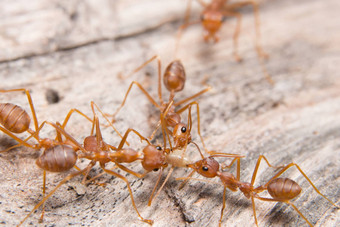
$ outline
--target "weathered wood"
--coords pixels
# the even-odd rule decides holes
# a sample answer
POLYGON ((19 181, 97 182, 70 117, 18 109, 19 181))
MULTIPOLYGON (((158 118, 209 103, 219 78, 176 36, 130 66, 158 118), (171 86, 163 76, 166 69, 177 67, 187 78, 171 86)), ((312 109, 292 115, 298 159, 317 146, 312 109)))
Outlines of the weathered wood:
MULTIPOLYGON (((250 181, 258 155, 263 154, 275 165, 297 162, 323 194, 339 205, 340 161, 340 75, 338 70, 340 63, 340 20, 337 20, 340 4, 338 0, 316 1, 287 1, 263 1, 260 10, 262 42, 264 50, 268 52, 270 57, 266 65, 275 82, 272 87, 263 77, 253 45, 254 23, 251 8, 246 8, 243 12, 242 29, 240 39, 240 54, 245 60, 241 63, 235 63, 232 54, 232 37, 235 20, 230 20, 224 25, 220 42, 213 45, 203 43, 201 26, 197 25, 188 28, 183 35, 178 56, 182 59, 187 71, 187 84, 181 95, 175 98, 187 97, 203 88, 201 82, 207 78, 207 83, 213 86, 213 90, 200 98, 202 133, 209 149, 231 153, 243 154, 247 156, 242 162, 241 180, 250 181)), ((23 1, 8 2, 1 7, 0 30, 0 69, 1 89, 25 87, 31 90, 39 120, 62 121, 70 108, 77 108, 91 116, 89 103, 93 100, 108 113, 112 113, 122 101, 124 94, 132 80, 140 81, 155 97, 157 93, 156 64, 152 64, 126 80, 119 79, 118 73, 127 74, 155 54, 161 55, 163 67, 173 59, 176 33, 187 4, 183 1, 122 0, 118 1, 49 1, 39 0, 29 4, 23 1), (48 104, 44 93, 52 88, 59 93, 61 100, 55 104, 48 104)), ((90 185, 84 188, 78 184, 81 178, 75 178, 59 189, 47 203, 44 225, 64 226, 68 224, 92 226, 106 225, 133 226, 142 225, 132 207, 126 185, 121 180, 105 175, 101 179, 107 186, 90 185)), ((144 217, 155 220, 155 226, 200 226, 217 225, 220 214, 223 187, 191 180, 182 190, 178 190, 179 183, 173 178, 187 175, 186 171, 178 169, 153 205, 147 208, 147 201, 158 173, 153 173, 141 180, 127 175, 132 185, 137 206, 144 217)), ((41 200, 42 172, 34 163, 39 152, 21 148, 0 155, 0 223, 9 226, 16 225, 41 200)), ((317 194, 296 169, 292 168, 284 175, 298 182, 304 190, 294 203, 311 222, 318 226, 338 226, 340 222, 339 211, 317 194)), ((146 136, 152 132, 157 120, 157 111, 139 91, 134 90, 118 117, 117 128, 122 132, 131 126, 146 136)), ((293 209, 284 204, 256 201, 259 226, 280 225, 300 226, 307 224, 293 209)), ((223 224, 230 226, 248 226, 254 222, 250 201, 239 193, 227 192, 227 201, 223 224)), ((91 125, 80 117, 74 117, 66 129, 80 141, 90 133, 91 125)), ((20 93, 1 94, 1 101, 15 103, 29 110, 25 96, 20 93)), ((275 173, 264 165, 258 175, 258 184, 265 182, 275 173)), ((66 174, 48 174, 48 191, 52 189, 66 174)), ((106 141, 112 144, 119 143, 119 137, 109 129, 102 129, 106 141)), ((1 133, 0 142, 1 150, 14 143, 1 133)), ((39 211, 28 219, 26 224, 38 225, 39 211)), ((200 158, 190 145, 190 156, 194 162, 200 158)), ((196 130, 196 116, 194 112, 193 140, 198 141, 196 130)), ((53 137, 52 129, 46 128, 41 136, 53 137)), ((132 146, 141 147, 138 138, 131 137, 132 146)), ((193 17, 197 17, 200 7, 195 3, 193 17)), ((131 167, 141 171, 140 166, 136 164, 131 167)), ((92 177, 101 170, 96 167, 92 177)))

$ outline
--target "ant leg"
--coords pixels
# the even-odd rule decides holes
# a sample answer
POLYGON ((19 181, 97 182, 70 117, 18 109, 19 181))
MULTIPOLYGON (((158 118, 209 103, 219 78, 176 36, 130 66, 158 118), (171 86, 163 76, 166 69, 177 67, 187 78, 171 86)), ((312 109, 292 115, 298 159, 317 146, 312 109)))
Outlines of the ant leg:
POLYGON ((171 168, 168 174, 167 175, 167 176, 163 182, 163 183, 153 198, 151 196, 149 199, 148 206, 152 206, 151 205, 153 199, 157 199, 156 198, 159 194, 168 180, 172 173, 174 169, 174 167, 171 167, 171 168))
POLYGON ((117 150, 119 150, 123 148, 124 143, 125 143, 128 136, 130 132, 134 132, 136 135, 140 137, 141 141, 143 140, 147 142, 150 146, 150 143, 147 138, 146 138, 143 136, 137 131, 131 128, 127 129, 119 145, 118 146, 117 150))
POLYGON ((61 126, 59 126, 63 129, 65 129, 66 126, 70 118, 73 113, 77 113, 85 118, 92 123, 93 123, 92 119, 77 109, 71 109, 68 113, 63 122, 61 126))
POLYGON ((104 186, 103 187, 107 184, 103 183, 94 182, 96 179, 104 175, 105 174, 107 173, 103 172, 101 173, 100 173, 86 181, 85 180, 85 185, 86 185, 91 182, 93 182, 98 185, 100 186, 104 186))
POLYGON ((335 204, 318 190, 314 184, 312 182, 302 170, 296 163, 291 163, 281 169, 275 176, 273 176, 265 185, 258 187, 265 190, 271 181, 277 178, 291 167, 295 166, 304 177, 310 184, 319 195, 320 195, 328 201, 334 206, 338 208, 340 207, 335 204))
POLYGON ((0 130, 2 131, 13 139, 17 141, 19 144, 14 145, 1 151, 0 152, 1 153, 5 152, 17 147, 24 146, 34 149, 38 149, 40 147, 37 145, 32 145, 26 142, 37 134, 33 134, 29 136, 29 137, 24 140, 23 140, 16 136, 8 130, 7 129, 0 126, 0 130))
POLYGON ((38 122, 35 109, 33 103, 29 90, 22 88, 20 89, 3 90, 0 90, 1 93, 14 92, 21 91, 25 92, 31 109, 33 119, 35 127, 35 130, 38 130, 38 124, 39 126, 38 122))
MULTIPOLYGON (((282 202, 286 203, 291 206, 292 206, 295 211, 306 221, 309 226, 313 227, 313 226, 307 219, 298 209, 294 204, 289 201, 283 201, 270 198, 266 198, 258 196, 254 197, 256 198, 263 201, 276 202, 282 202)), ((252 198, 253 200, 253 197, 252 198)))
MULTIPOLYGON (((187 8, 186 9, 185 13, 184 22, 180 27, 178 30, 177 35, 176 41, 175 48, 174 58, 176 58, 178 52, 179 44, 182 35, 182 31, 188 27, 194 24, 200 23, 201 22, 200 20, 189 22, 190 18, 191 10, 191 0, 188 0, 187 8)), ((207 4, 200 0, 198 0, 198 3, 205 8, 206 8, 207 4)))
MULTIPOLYGON (((134 70, 131 74, 126 77, 128 77, 136 73, 146 66, 147 65, 156 59, 157 59, 158 67, 158 93, 161 105, 162 104, 163 104, 161 88, 161 61, 159 56, 157 55, 154 56, 145 62, 140 66, 134 70)), ((149 96, 147 92, 145 94, 154 105, 159 108, 157 103, 153 101, 153 99, 149 96)), ((140 87, 140 88, 144 93, 144 89, 140 87)), ((116 113, 112 115, 115 116, 116 114, 116 113)), ((141 85, 136 84, 136 85, 141 86, 141 85)), ((128 90, 127 94, 129 92, 128 90)), ((118 112, 117 110, 116 112, 118 112)))
POLYGON ((30 212, 18 225, 19 226, 23 224, 30 215, 42 205, 44 204, 46 200, 54 194, 57 189, 68 181, 76 176, 81 174, 85 172, 89 169, 90 169, 94 166, 95 162, 90 162, 87 167, 86 166, 83 170, 72 173, 67 176, 61 181, 59 183, 53 190, 38 203, 30 212))
POLYGON ((176 178, 176 180, 184 180, 179 186, 179 190, 181 190, 190 178, 191 180, 192 178, 192 176, 195 172, 195 170, 192 170, 190 174, 186 177, 182 178, 176 178))
MULTIPOLYGON (((81 171, 81 169, 77 166, 76 165, 72 168, 74 168, 78 171, 81 171)), ((81 173, 83 174, 86 179, 87 177, 86 173, 81 173)), ((89 180, 85 182, 85 186, 88 182, 89 181, 91 180, 89 180)), ((82 183, 84 180, 83 178, 82 183)), ((99 175, 99 174, 98 173, 98 175, 99 175)), ((95 178, 95 177, 94 176, 94 178, 95 178)), ((92 178, 91 177, 91 179, 92 179, 92 178)))
POLYGON ((151 194, 148 202, 148 206, 150 206, 152 201, 153 196, 160 181, 162 175, 163 169, 164 168, 161 168, 159 173, 158 176, 157 180, 151 194))
POLYGON ((162 113, 160 113, 161 124, 162 128, 163 142, 164 143, 163 146, 164 152, 166 149, 166 138, 168 139, 170 148, 170 151, 174 150, 173 149, 171 141, 169 134, 170 134, 168 129, 167 128, 164 117, 165 119, 165 116, 167 116, 162 113))
MULTIPOLYGON (((122 137, 122 136, 120 132, 116 129, 107 117, 98 106, 97 104, 92 101, 91 102, 91 106, 93 114, 94 115, 96 115, 94 108, 95 106, 97 109, 109 124, 113 129, 120 137, 121 139, 122 137)), ((127 143, 126 141, 127 145, 129 145, 128 141, 127 143)))
POLYGON ((161 121, 160 120, 157 124, 156 128, 155 129, 152 133, 150 137, 147 138, 150 140, 152 140, 154 137, 156 133, 161 125, 161 121))
MULTIPOLYGON (((45 197, 46 189, 46 172, 47 171, 43 170, 43 198, 45 197)), ((43 203, 42 211, 41 216, 39 220, 39 223, 42 223, 43 222, 43 218, 45 211, 45 203, 43 203)))
POLYGON ((53 127, 54 128, 60 133, 73 144, 71 145, 70 143, 69 145, 76 147, 76 148, 81 150, 85 155, 87 152, 76 140, 63 129, 58 126, 58 125, 48 121, 45 121, 42 123, 47 124, 53 127))
POLYGON ((261 58, 268 58, 268 56, 262 49, 260 43, 260 23, 259 14, 258 3, 254 1, 243 1, 245 2, 241 2, 228 5, 227 6, 225 9, 226 12, 231 12, 237 9, 245 6, 250 5, 253 7, 254 16, 255 28, 256 39, 255 40, 255 44, 258 55, 261 58))
POLYGON ((118 167, 126 172, 127 172, 139 178, 142 178, 146 176, 150 171, 146 171, 142 174, 136 172, 126 167, 125 166, 115 162, 115 163, 118 167))
POLYGON ((103 140, 101 131, 98 117, 94 112, 94 121, 96 132, 95 137, 96 135, 97 149, 99 151, 105 149, 106 149, 105 144, 105 142, 103 140))
POLYGON ((219 222, 219 226, 221 227, 222 221, 223 216, 225 207, 226 195, 225 197, 226 191, 226 186, 224 186, 223 195, 223 203, 221 211, 221 214, 219 222))
POLYGON ((113 116, 111 122, 112 124, 115 120, 115 117, 124 105, 133 85, 135 84, 143 93, 148 99, 151 103, 159 109, 161 109, 160 105, 154 100, 148 92, 144 89, 142 85, 135 81, 133 81, 130 85, 126 93, 122 103, 121 104, 116 111, 111 115, 113 116))
MULTIPOLYGON (((255 168, 253 172, 251 183, 251 185, 255 185, 254 184, 256 177, 258 169, 260 165, 262 159, 264 159, 268 166, 272 168, 276 168, 277 169, 285 167, 283 166, 275 166, 271 165, 265 156, 261 155, 260 155, 257 161, 255 168)), ((282 172, 280 171, 281 172, 279 175, 275 175, 276 177, 274 178, 274 176, 271 180, 277 178, 278 176, 282 174, 282 172)))
POLYGON ((233 53, 234 57, 237 62, 241 62, 242 60, 238 53, 238 40, 240 32, 242 17, 242 15, 240 13, 227 10, 225 10, 223 14, 224 16, 228 16, 235 17, 237 20, 235 31, 233 37, 233 42, 234 48, 233 53))
MULTIPOLYGON (((213 87, 209 86, 208 87, 195 94, 180 101, 175 103, 174 104, 175 107, 183 104, 205 93, 205 92, 209 92, 207 91, 211 90, 211 88, 213 87)), ((182 109, 185 107, 182 108, 178 111, 175 113, 180 113, 184 111, 186 109, 182 109), (183 111, 180 111, 181 110, 183 111)), ((188 105, 190 105, 189 103, 188 105)))
POLYGON ((269 74, 264 64, 263 59, 267 59, 268 55, 262 50, 260 43, 260 37, 259 24, 260 24, 259 20, 258 5, 256 2, 252 1, 245 1, 247 2, 235 3, 227 6, 225 10, 225 14, 227 15, 234 16, 238 18, 238 23, 235 31, 234 38, 234 46, 236 45, 237 47, 237 41, 239 33, 240 27, 241 16, 239 13, 233 12, 231 12, 241 7, 248 5, 252 5, 253 7, 254 14, 255 20, 255 31, 256 35, 255 42, 255 46, 258 56, 263 73, 265 77, 270 84, 274 84, 274 82, 272 78, 269 74))
POLYGON ((254 197, 255 196, 251 195, 252 205, 253 213, 255 221, 256 226, 258 226, 258 222, 256 213, 255 202, 254 197))
POLYGON ((237 162, 237 173, 236 177, 239 182, 240 180, 240 157, 236 157, 236 159, 235 157, 229 165, 225 165, 221 166, 221 168, 222 170, 227 168, 231 168, 231 167, 235 162, 236 160, 237 162))
POLYGON ((0 153, 5 152, 17 147, 24 146, 34 149, 38 149, 41 148, 40 144, 32 145, 26 142, 33 137, 39 142, 40 139, 38 135, 41 130, 47 122, 48 121, 44 121, 38 128, 35 132, 28 132, 32 134, 24 140, 21 139, 16 136, 8 130, 7 129, 0 126, 0 130, 18 142, 19 144, 13 146, 6 149, 2 151, 0 151, 0 153))
POLYGON ((140 214, 135 204, 131 188, 129 183, 127 179, 123 176, 115 172, 105 168, 104 164, 101 164, 101 168, 107 173, 111 175, 115 176, 123 180, 126 184, 129 191, 133 206, 136 211, 137 214, 142 221, 147 223, 151 225, 153 224, 153 222, 152 220, 144 219, 140 214))

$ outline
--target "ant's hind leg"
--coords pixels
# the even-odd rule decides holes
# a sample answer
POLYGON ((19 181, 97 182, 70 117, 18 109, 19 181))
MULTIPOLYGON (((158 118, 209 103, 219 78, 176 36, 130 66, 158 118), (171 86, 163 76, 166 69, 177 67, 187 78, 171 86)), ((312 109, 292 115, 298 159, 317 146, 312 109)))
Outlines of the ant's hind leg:
POLYGON ((126 184, 131 198, 132 204, 137 214, 142 221, 151 225, 153 224, 153 221, 148 219, 144 219, 140 214, 136 206, 133 195, 130 185, 130 184, 127 179, 123 176, 115 172, 108 169, 106 169, 104 165, 101 165, 101 167, 105 172, 109 174, 117 177, 123 180, 126 184))

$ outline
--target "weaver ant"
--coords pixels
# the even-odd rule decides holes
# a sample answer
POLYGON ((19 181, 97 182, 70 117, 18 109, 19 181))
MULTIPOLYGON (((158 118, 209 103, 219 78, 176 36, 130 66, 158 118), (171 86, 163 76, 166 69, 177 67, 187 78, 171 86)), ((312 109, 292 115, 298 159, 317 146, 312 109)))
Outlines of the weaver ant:
POLYGON ((201 14, 201 20, 189 22, 191 4, 191 0, 188 0, 188 6, 186 12, 185 20, 184 24, 180 28, 178 37, 180 37, 182 30, 193 24, 201 23, 205 31, 204 40, 207 41, 212 40, 217 43, 220 39, 216 33, 219 31, 222 24, 225 21, 226 17, 233 17, 237 19, 236 29, 233 37, 234 47, 233 54, 236 61, 241 61, 242 59, 238 54, 238 40, 240 32, 242 16, 237 10, 245 6, 250 5, 254 8, 253 9, 255 20, 256 44, 255 44, 258 56, 263 58, 267 58, 267 55, 263 51, 260 44, 259 18, 258 7, 258 3, 249 0, 247 1, 232 3, 228 4, 228 0, 213 0, 209 3, 205 3, 205 2, 201 0, 196 1, 204 8, 201 14))
MULTIPOLYGON (((257 54, 260 59, 265 59, 269 57, 262 49, 260 42, 260 32, 259 27, 260 23, 259 19, 258 4, 254 1, 249 0, 241 2, 229 3, 228 0, 212 0, 209 4, 201 0, 196 1, 204 8, 201 14, 201 20, 189 22, 190 13, 192 0, 188 0, 188 4, 185 17, 184 24, 179 28, 177 40, 175 50, 175 56, 177 53, 180 38, 183 30, 189 26, 194 24, 201 23, 205 31, 204 40, 207 42, 211 40, 215 42, 215 43, 219 41, 219 38, 217 34, 223 22, 225 21, 226 17, 233 17, 237 19, 236 28, 233 37, 233 54, 236 61, 239 62, 243 60, 238 53, 238 40, 240 32, 242 16, 237 10, 246 6, 251 5, 253 9, 255 20, 255 31, 256 35, 255 42, 255 46, 257 54)), ((264 75, 269 83, 273 84, 273 80, 267 71, 262 60, 260 60, 260 64, 264 75)))
POLYGON ((168 102, 163 101, 162 95, 161 74, 161 59, 156 55, 134 70, 131 74, 136 73, 148 64, 156 59, 158 63, 158 90, 159 104, 155 101, 147 91, 143 87, 140 83, 133 81, 130 85, 120 106, 113 115, 113 121, 114 123, 115 117, 124 105, 132 86, 135 85, 139 88, 152 104, 159 109, 164 118, 165 123, 161 125, 160 120, 155 130, 149 138, 151 140, 160 126, 167 132, 163 134, 164 142, 164 147, 166 147, 166 142, 165 135, 172 134, 172 135, 174 142, 174 148, 169 139, 171 149, 182 148, 187 145, 183 141, 191 142, 190 130, 187 130, 188 128, 186 124, 182 123, 180 114, 193 105, 197 105, 198 125, 198 133, 204 146, 203 138, 200 133, 200 129, 199 106, 197 102, 192 102, 175 112, 175 107, 183 104, 197 97, 210 90, 212 88, 208 87, 193 95, 178 102, 174 102, 175 93, 183 90, 186 77, 184 67, 180 60, 175 60, 168 65, 164 73, 163 78, 164 85, 170 93, 168 102), (172 133, 168 129, 168 127, 174 128, 173 129, 172 133))
MULTIPOLYGON (((163 149, 159 146, 149 145, 142 150, 144 155, 142 161, 142 165, 145 170, 144 174, 140 174, 133 172, 130 173, 140 178, 144 177, 148 173, 151 171, 157 171, 160 169, 159 175, 148 202, 148 206, 151 206, 152 200, 156 198, 168 180, 172 173, 175 167, 187 167, 190 165, 188 159, 184 155, 187 148, 188 143, 185 143, 185 150, 179 149, 170 150, 166 148, 163 149), (163 169, 168 166, 170 164, 171 168, 165 179, 156 194, 153 196, 161 178, 163 169)), ((242 158, 243 156, 232 154, 214 152, 210 151, 209 154, 214 155, 218 157, 225 157, 242 158)), ((203 156, 197 144, 193 141, 190 143, 194 144, 199 151, 203 159, 203 156)), ((164 125, 164 118, 161 112, 161 120, 164 125)), ((191 113, 191 106, 189 106, 189 116, 191 113)), ((190 129, 191 123, 189 120, 188 125, 190 129)), ((163 128, 163 134, 165 133, 163 128)))
MULTIPOLYGON (((18 142, 19 143, 4 150, 0 151, 0 153, 8 151, 17 147, 24 146, 34 149, 39 149, 45 147, 44 142, 47 139, 41 140, 39 134, 43 124, 39 126, 38 121, 32 99, 29 91, 26 89, 19 88, 21 89, 4 90, 0 90, 0 92, 14 92, 21 91, 25 92, 31 109, 35 128, 35 131, 30 128, 31 118, 25 110, 19 106, 11 103, 0 103, 0 124, 5 127, 0 126, 0 130, 18 142), (14 135, 14 133, 22 133, 27 132, 31 135, 23 140, 14 135), (38 144, 32 145, 26 142, 33 137, 38 141, 38 144)), ((92 122, 91 118, 87 116, 83 113, 77 109, 71 109, 65 118, 63 123, 60 127, 63 129, 65 128, 72 114, 76 112, 86 118, 89 122, 93 123, 92 122)), ((122 136, 118 130, 112 125, 111 126, 122 139, 122 136)), ((102 114, 102 112, 95 103, 91 103, 92 109, 94 105, 102 114)))
POLYGON ((276 167, 271 165, 265 156, 260 155, 257 161, 252 177, 251 183, 240 181, 240 158, 236 157, 226 168, 230 168, 237 160, 237 173, 236 178, 231 172, 222 172, 220 169, 220 165, 213 157, 217 156, 211 156, 202 159, 192 164, 187 165, 194 170, 187 177, 178 178, 175 180, 187 180, 192 179, 200 181, 210 182, 211 181, 194 178, 191 177, 195 172, 207 178, 219 177, 224 187, 223 194, 223 205, 221 211, 221 216, 219 222, 219 226, 221 226, 225 204, 225 195, 227 187, 232 191, 236 191, 239 189, 243 194, 246 197, 252 201, 253 215, 254 215, 255 223, 258 227, 255 205, 255 199, 272 202, 283 202, 293 207, 294 210, 306 221, 309 226, 313 226, 291 201, 293 199, 299 195, 302 189, 296 182, 288 178, 278 178, 281 175, 291 167, 295 166, 319 195, 323 197, 333 205, 340 208, 320 192, 307 176, 297 164, 293 163, 289 163, 288 165, 276 167), (278 173, 277 173, 266 183, 257 187, 254 187, 257 172, 262 159, 264 159, 269 167, 280 169, 278 173), (270 194, 271 198, 262 197, 258 194, 266 190, 270 194))
MULTIPOLYGON (((133 129, 128 129, 126 132, 117 148, 104 142, 102 137, 98 118, 96 114, 94 113, 94 117, 91 135, 85 138, 83 147, 63 129, 61 124, 55 124, 45 121, 44 123, 51 125, 57 130, 57 134, 61 141, 61 134, 63 135, 75 145, 73 149, 70 148, 63 152, 55 151, 60 153, 56 154, 52 153, 47 148, 42 155, 37 160, 37 165, 44 170, 44 186, 43 191, 44 197, 19 224, 20 225, 37 209, 44 204, 47 199, 54 194, 55 191, 61 186, 74 177, 84 173, 84 177, 82 183, 86 184, 85 180, 89 172, 96 163, 99 162, 101 168, 104 172, 122 179, 127 185, 131 198, 133 206, 141 220, 149 224, 153 224, 153 220, 144 219, 137 210, 130 185, 127 179, 123 176, 105 167, 106 163, 113 162, 116 164, 121 163, 129 163, 140 159, 140 154, 134 150, 129 148, 125 149, 122 148, 126 141, 127 137, 130 132, 133 132, 139 136, 141 140, 145 140, 149 143, 146 139, 133 129), (74 166, 78 171, 70 174, 61 181, 49 194, 45 196, 45 171, 58 172, 65 171, 70 169, 74 166), (76 161, 82 157, 91 161, 84 169, 80 169, 75 165, 76 161), (96 129, 96 135, 92 136, 94 128, 96 129), (77 154, 75 150, 81 150, 82 152, 77 154), (52 158, 60 156, 57 160, 52 158)), ((88 181, 93 180, 103 174, 99 174, 88 181)), ((93 112, 94 112, 93 104, 95 105, 92 101, 91 105, 93 112)), ((53 146, 51 149, 56 150, 53 146)), ((40 219, 42 221, 43 214, 40 219)), ((80 112, 81 115, 86 116, 80 112)))

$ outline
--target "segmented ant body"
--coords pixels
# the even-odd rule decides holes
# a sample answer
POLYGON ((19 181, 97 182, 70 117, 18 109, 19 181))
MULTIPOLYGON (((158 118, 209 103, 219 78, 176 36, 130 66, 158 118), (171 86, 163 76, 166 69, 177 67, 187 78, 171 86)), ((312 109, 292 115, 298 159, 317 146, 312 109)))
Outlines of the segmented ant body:
MULTIPOLYGON (((170 93, 168 102, 163 101, 162 95, 161 74, 161 62, 159 56, 156 55, 144 63, 132 72, 132 74, 137 72, 151 62, 157 59, 158 63, 158 94, 160 103, 157 103, 143 87, 142 85, 135 81, 131 83, 125 95, 123 102, 113 115, 113 122, 117 114, 125 104, 128 95, 133 85, 135 85, 139 88, 152 104, 160 110, 161 115, 164 119, 164 124, 161 124, 161 119, 158 124, 158 125, 152 134, 149 139, 152 139, 160 125, 166 133, 163 134, 164 144, 166 141, 165 136, 170 134, 173 137, 174 145, 173 147, 170 141, 170 149, 176 149, 185 147, 187 143, 191 141, 190 131, 185 123, 181 122, 181 113, 188 109, 191 105, 197 105, 198 123, 198 132, 203 144, 204 144, 203 139, 201 136, 200 131, 199 107, 197 102, 192 102, 175 112, 175 107, 183 104, 193 99, 210 90, 210 87, 207 88, 193 95, 178 102, 174 102, 175 93, 183 90, 186 77, 184 67, 180 60, 175 60, 168 65, 163 76, 163 81, 165 86, 170 93), (172 133, 167 127, 173 128, 172 133)), ((166 147, 165 143, 164 147, 166 147)))
POLYGON ((263 201, 278 202, 283 202, 293 207, 296 212, 306 221, 308 225, 313 226, 307 219, 290 200, 293 199, 299 195, 302 189, 296 182, 288 178, 279 178, 285 171, 291 167, 295 166, 310 184, 316 192, 327 200, 333 205, 337 207, 335 204, 319 191, 297 164, 291 163, 285 166, 276 167, 271 165, 265 157, 262 154, 258 159, 252 177, 251 183, 240 181, 240 158, 236 157, 227 168, 231 167, 236 160, 237 162, 237 174, 236 178, 231 172, 224 172, 220 170, 220 164, 211 156, 210 156, 187 166, 193 169, 193 170, 188 177, 181 178, 177 178, 177 180, 187 180, 191 179, 198 180, 202 179, 191 178, 192 174, 195 172, 207 178, 211 178, 218 177, 221 181, 224 187, 223 196, 223 203, 219 225, 221 226, 225 204, 225 194, 227 188, 232 191, 240 190, 248 199, 251 199, 255 223, 258 227, 258 223, 256 215, 255 203, 254 199, 258 199, 263 201), (268 182, 263 185, 254 188, 254 184, 259 166, 262 159, 265 160, 269 167, 276 168, 280 168, 279 172, 272 177, 268 182), (262 191, 266 191, 270 194, 271 198, 266 198, 259 195, 262 191))
MULTIPOLYGON (((245 6, 251 5, 253 8, 255 19, 256 43, 256 49, 259 57, 266 58, 267 56, 263 51, 259 42, 260 38, 258 4, 254 1, 246 1, 233 3, 229 3, 228 0, 213 0, 209 3, 206 3, 201 0, 198 0, 198 2, 203 8, 201 15, 201 20, 197 21, 189 22, 191 4, 191 0, 189 0, 185 18, 184 24, 180 27, 178 35, 178 39, 180 38, 182 30, 193 24, 201 23, 205 31, 204 38, 205 41, 213 40, 214 42, 218 42, 219 38, 217 34, 220 29, 222 24, 227 17, 233 17, 237 19, 237 23, 233 38, 234 46, 233 54, 237 62, 242 60, 238 53, 238 40, 240 32, 242 15, 236 11, 245 6)), ((177 44, 176 51, 178 49, 178 40, 177 44)))
MULTIPOLYGON (((120 174, 106 168, 105 165, 110 162, 119 163, 129 163, 140 159, 140 154, 131 148, 125 149, 122 148, 126 141, 127 137, 130 132, 134 132, 143 140, 147 140, 136 131, 132 129, 128 129, 126 132, 117 148, 106 143, 103 141, 98 118, 95 114, 92 127, 96 129, 96 136, 90 135, 84 139, 84 145, 82 146, 62 128, 62 125, 58 125, 48 122, 43 122, 51 125, 56 128, 57 132, 59 132, 58 137, 61 139, 60 133, 66 137, 74 146, 74 148, 66 147, 69 145, 57 145, 45 150, 41 156, 37 160, 37 165, 44 170, 44 199, 38 203, 25 218, 21 221, 20 225, 37 209, 44 204, 47 199, 61 186, 72 178, 84 173, 84 177, 82 183, 86 184, 85 180, 93 166, 98 162, 101 168, 104 172, 122 179, 126 184, 130 194, 133 206, 141 220, 149 224, 153 224, 153 220, 144 219, 137 210, 130 185, 127 179, 120 174), (49 194, 45 196, 45 171, 57 172, 66 171, 73 167, 78 168, 77 172, 72 173, 63 179, 49 194), (90 159, 90 163, 82 170, 75 166, 76 161, 81 158, 90 159), (76 153, 76 150, 80 150, 81 152, 76 153)), ((91 181, 103 174, 101 174, 89 180, 91 181)), ((91 105, 94 112, 93 103, 92 102, 91 105)), ((81 113, 84 116, 88 117, 81 113)))

